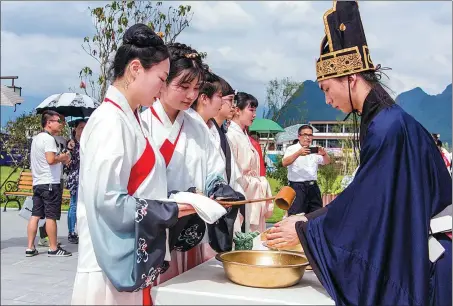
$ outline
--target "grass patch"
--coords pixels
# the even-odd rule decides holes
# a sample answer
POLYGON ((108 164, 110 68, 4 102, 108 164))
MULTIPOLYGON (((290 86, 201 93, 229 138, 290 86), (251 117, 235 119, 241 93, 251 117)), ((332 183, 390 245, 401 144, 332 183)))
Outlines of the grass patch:
MULTIPOLYGON (((282 220, 282 219, 285 214, 287 212, 274 205, 273 215, 268 219, 265 221, 268 223, 276 223, 282 220)), ((276 195, 281 188, 282 187, 280 183, 276 180, 272 178, 267 178, 270 184, 273 196, 274 195, 276 195)))

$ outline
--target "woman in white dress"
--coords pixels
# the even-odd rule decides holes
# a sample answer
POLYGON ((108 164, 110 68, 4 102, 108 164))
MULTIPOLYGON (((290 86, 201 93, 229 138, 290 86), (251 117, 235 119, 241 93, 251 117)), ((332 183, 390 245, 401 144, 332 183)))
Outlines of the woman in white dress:
POLYGON ((104 101, 92 115, 85 128, 80 143, 80 180, 78 194, 77 222, 79 231, 79 256, 72 300, 73 305, 131 305, 150 304, 149 287, 159 274, 166 270, 165 261, 169 261, 168 234, 177 223, 179 218, 195 212, 190 205, 167 201, 167 185, 165 163, 152 141, 146 137, 137 109, 141 105, 150 106, 167 78, 169 70, 169 53, 161 38, 144 24, 136 24, 125 32, 122 45, 116 53, 113 64, 113 84, 108 88, 104 101))
MULTIPOLYGON (((247 199, 254 199, 272 197, 271 189, 266 177, 260 175, 260 170, 259 157, 258 153, 252 144, 246 130, 250 126, 251 126, 256 115, 256 109, 258 105, 257 99, 251 95, 243 92, 240 92, 235 95, 236 112, 232 120, 228 129, 227 135, 231 145, 231 149, 242 175, 239 180, 247 199)), ((258 231, 262 232, 266 230, 266 219, 272 216, 273 210, 273 201, 265 201, 251 204, 245 205, 245 215, 246 223, 250 223, 250 231, 258 231)))
MULTIPOLYGON (((170 67, 169 76, 161 91, 159 100, 141 114, 143 121, 153 129, 152 137, 164 157, 167 167, 167 177, 177 178, 168 181, 168 191, 177 190, 192 190, 214 198, 221 196, 227 199, 234 200, 243 198, 242 194, 236 194, 226 182, 225 175, 225 166, 221 156, 212 141, 205 124, 194 118, 186 112, 198 97, 200 88, 203 82, 204 70, 201 58, 197 51, 183 44, 177 43, 168 44, 170 55, 170 67)), ((172 260, 169 271, 159 278, 158 283, 161 283, 190 269, 212 257, 212 252, 204 253, 200 242, 209 243, 220 237, 206 237, 206 225, 199 224, 190 234, 194 243, 194 247, 190 249, 177 248, 177 251, 172 252, 172 260)), ((196 218, 196 215, 189 218, 196 218)))
MULTIPOLYGON (((239 183, 239 178, 241 174, 234 159, 229 150, 229 144, 226 138, 214 119, 222 109, 227 100, 223 98, 223 85, 220 78, 212 72, 207 70, 205 73, 204 81, 200 88, 199 95, 197 99, 187 112, 192 117, 198 120, 206 129, 214 146, 221 156, 228 185, 234 190, 242 194, 245 194, 239 183), (226 143, 222 144, 222 135, 225 139, 226 143), (224 146, 227 150, 224 151, 224 146)), ((223 252, 232 250, 233 244, 233 232, 241 230, 239 221, 235 223, 239 210, 239 206, 234 206, 228 212, 219 222, 223 222, 223 224, 218 224, 214 227, 208 227, 208 231, 213 235, 219 236, 220 232, 225 235, 221 235, 225 238, 218 241, 211 241, 214 249, 218 252, 223 252), (217 230, 217 234, 212 232, 217 230)), ((214 250, 207 244, 203 244, 202 247, 205 254, 215 255, 214 250)))

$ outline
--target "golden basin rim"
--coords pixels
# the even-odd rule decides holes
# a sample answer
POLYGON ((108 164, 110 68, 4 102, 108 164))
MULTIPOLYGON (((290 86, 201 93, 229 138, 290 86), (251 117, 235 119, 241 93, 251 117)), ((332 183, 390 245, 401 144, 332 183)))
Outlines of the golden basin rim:
POLYGON ((222 262, 229 262, 227 263, 243 266, 253 267, 266 268, 295 268, 307 266, 309 265, 308 259, 301 253, 294 252, 288 251, 270 251, 250 250, 238 250, 234 251, 229 251, 216 254, 215 258, 219 261, 222 262), (241 253, 239 252, 256 253, 268 252, 273 253, 280 253, 301 257, 307 259, 307 262, 302 264, 284 265, 274 265, 276 266, 268 265, 261 265, 242 263, 234 261, 228 260, 222 258, 222 255, 234 253, 241 253))

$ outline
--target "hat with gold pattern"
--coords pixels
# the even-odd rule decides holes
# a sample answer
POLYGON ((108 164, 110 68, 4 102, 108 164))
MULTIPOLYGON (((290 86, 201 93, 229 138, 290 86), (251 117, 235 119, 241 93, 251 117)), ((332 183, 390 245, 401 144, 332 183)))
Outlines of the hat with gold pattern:
POLYGON ((360 15, 357 1, 333 1, 333 7, 326 12, 323 17, 325 32, 325 36, 321 44, 320 53, 320 57, 317 61, 316 66, 317 81, 348 75, 365 71, 374 71, 375 67, 371 59, 360 15))

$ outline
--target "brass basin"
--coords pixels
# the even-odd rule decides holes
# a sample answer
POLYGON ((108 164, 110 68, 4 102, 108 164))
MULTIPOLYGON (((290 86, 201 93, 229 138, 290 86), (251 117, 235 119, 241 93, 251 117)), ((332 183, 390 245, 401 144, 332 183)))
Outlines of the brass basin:
POLYGON ((225 274, 229 280, 240 285, 261 288, 280 288, 293 286, 299 282, 303 275, 309 262, 303 254, 281 251, 240 250, 221 253, 216 255, 216 259, 222 262, 225 274))

